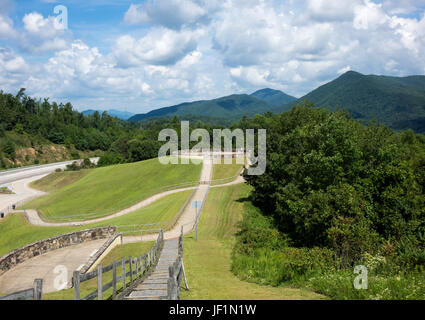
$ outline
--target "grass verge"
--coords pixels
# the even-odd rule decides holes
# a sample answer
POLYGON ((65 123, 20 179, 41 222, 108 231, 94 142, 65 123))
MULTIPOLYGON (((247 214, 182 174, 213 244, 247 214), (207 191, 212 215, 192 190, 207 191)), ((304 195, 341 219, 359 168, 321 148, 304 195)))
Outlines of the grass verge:
POLYGON ((181 290, 181 299, 192 300, 271 300, 323 299, 326 298, 307 289, 299 289, 282 286, 278 287, 266 286, 240 280, 231 272, 232 251, 235 241, 235 234, 238 229, 238 223, 241 219, 245 201, 250 191, 250 186, 240 185, 211 189, 202 214, 198 230, 198 241, 195 241, 195 233, 188 235, 184 238, 184 259, 185 267, 190 291, 181 290))
POLYGON ((243 166, 242 164, 237 164, 236 162, 237 158, 232 158, 232 163, 230 164, 225 164, 223 158, 221 164, 214 164, 213 168, 213 172, 212 179, 213 180, 212 185, 217 185, 231 182, 236 179, 236 175, 239 173, 243 166), (219 180, 220 181, 215 181, 215 180, 219 180))

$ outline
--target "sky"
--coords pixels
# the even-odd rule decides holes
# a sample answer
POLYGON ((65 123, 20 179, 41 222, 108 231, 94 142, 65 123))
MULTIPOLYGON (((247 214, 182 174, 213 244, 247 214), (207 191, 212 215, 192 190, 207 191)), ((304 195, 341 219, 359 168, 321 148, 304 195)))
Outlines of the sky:
POLYGON ((232 94, 250 93, 268 87, 299 97, 350 70, 368 74, 403 76, 425 74, 425 0, 173 0, 126 1, 122 0, 59 1, 51 0, 0 0, 0 90, 15 94, 21 87, 26 88, 28 95, 38 98, 50 97, 50 101, 71 102, 76 109, 116 109, 139 113, 188 101, 211 99, 232 94))

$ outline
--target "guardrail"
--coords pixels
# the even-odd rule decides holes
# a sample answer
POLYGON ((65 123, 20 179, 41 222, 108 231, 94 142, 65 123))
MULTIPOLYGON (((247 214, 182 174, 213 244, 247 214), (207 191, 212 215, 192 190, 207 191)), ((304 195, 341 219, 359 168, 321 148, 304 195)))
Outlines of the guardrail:
POLYGON ((17 292, 1 297, 0 296, 0 300, 42 300, 42 292, 43 280, 41 279, 35 279, 33 288, 28 289, 17 292))
POLYGON ((103 300, 103 293, 112 288, 112 299, 117 301, 121 299, 132 290, 136 283, 146 275, 156 264, 163 246, 163 231, 161 230, 155 243, 151 250, 143 256, 126 259, 124 258, 120 261, 115 261, 110 265, 103 267, 100 264, 95 271, 83 274, 80 274, 80 271, 74 271, 72 281, 74 289, 74 300, 93 300, 97 298, 97 300, 103 300), (97 278, 97 289, 81 299, 81 283, 82 283, 95 278, 97 278), (111 271, 113 280, 105 284, 103 284, 102 278, 104 274, 111 271), (117 296, 117 286, 121 280, 123 287, 121 293, 117 296), (122 267, 122 272, 121 276, 117 277, 117 269, 122 267), (129 284, 126 282, 129 277, 129 284), (129 271, 127 271, 127 266, 129 267, 129 271))

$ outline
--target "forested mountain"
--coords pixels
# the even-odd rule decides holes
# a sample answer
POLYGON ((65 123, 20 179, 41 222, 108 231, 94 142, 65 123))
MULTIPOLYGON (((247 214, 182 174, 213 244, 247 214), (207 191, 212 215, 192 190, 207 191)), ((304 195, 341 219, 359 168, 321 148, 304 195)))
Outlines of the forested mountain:
POLYGON ((130 118, 129 121, 138 121, 149 118, 167 116, 185 116, 192 115, 217 118, 239 120, 243 115, 252 116, 258 113, 263 113, 272 109, 271 105, 265 101, 249 95, 244 94, 240 95, 233 95, 211 100, 186 103, 154 110, 145 114, 136 115, 130 118))
POLYGON ((213 117, 222 124, 229 122, 240 120, 244 115, 249 116, 266 112, 278 113, 289 110, 294 103, 299 103, 305 100, 315 103, 316 107, 326 108, 333 111, 338 108, 349 111, 356 119, 375 120, 398 130, 411 129, 419 133, 425 133, 425 76, 394 77, 371 75, 364 75, 353 71, 349 71, 338 78, 316 89, 299 99, 290 96, 280 91, 267 88, 257 91, 250 95, 233 95, 212 100, 192 102, 155 110, 145 114, 136 115, 128 120, 136 122, 145 119, 176 115, 186 117, 190 115, 192 119, 213 117))
POLYGON ((410 128, 420 133, 425 133, 425 76, 394 77, 371 75, 364 75, 353 71, 349 71, 338 78, 320 87, 299 99, 299 102, 303 100, 314 102, 316 107, 323 107, 334 111, 337 107, 349 111, 355 118, 362 119, 374 119, 387 125, 395 129, 406 129, 410 128))
POLYGON ((291 103, 297 100, 295 97, 288 95, 282 91, 270 89, 271 88, 267 88, 265 89, 259 90, 250 95, 264 101, 265 101, 274 106, 278 107, 287 104, 291 103))

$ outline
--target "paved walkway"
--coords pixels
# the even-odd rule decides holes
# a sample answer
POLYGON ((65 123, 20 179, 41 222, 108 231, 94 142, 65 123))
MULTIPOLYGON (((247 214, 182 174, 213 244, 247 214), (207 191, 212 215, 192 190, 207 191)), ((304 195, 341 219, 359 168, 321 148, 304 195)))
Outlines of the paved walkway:
POLYGON ((43 278, 43 293, 53 292, 57 291, 55 287, 55 280, 61 273, 54 273, 56 266, 62 266, 66 268, 67 272, 66 276, 67 282, 67 288, 70 288, 72 283, 72 273, 87 262, 92 255, 96 253, 99 248, 108 240, 102 239, 87 242, 55 250, 30 259, 19 264, 7 272, 0 276, 0 293, 8 294, 33 287, 34 278, 43 278))
POLYGON ((46 227, 69 226, 78 226, 101 222, 105 221, 131 213, 147 206, 160 199, 172 194, 188 190, 193 190, 197 187, 187 187, 189 188, 184 188, 172 190, 160 193, 150 197, 130 207, 110 215, 100 218, 82 221, 64 222, 47 222, 42 219, 37 211, 38 210, 29 209, 25 210, 27 218, 30 223, 34 225, 46 227))
MULTIPOLYGON (((190 233, 193 229, 195 221, 196 216, 198 209, 191 206, 191 203, 189 203, 183 212, 181 216, 176 224, 174 228, 164 233, 164 240, 177 238, 180 237, 182 225, 184 234, 190 233)), ((131 243, 145 241, 154 241, 158 238, 158 234, 150 234, 143 236, 129 236, 123 237, 123 243, 131 243)), ((212 159, 206 159, 203 161, 203 165, 201 173, 201 180, 206 181, 210 181, 212 173, 213 168, 212 159)), ((209 186, 208 184, 202 184, 198 186, 198 187, 193 197, 191 202, 198 201, 202 202, 205 198, 208 192, 209 186)))
POLYGON ((30 188, 28 185, 32 182, 38 180, 47 175, 46 173, 41 175, 35 176, 8 183, 2 186, 6 186, 14 192, 14 194, 0 194, 0 212, 4 212, 6 215, 13 211, 11 205, 16 204, 22 205, 23 203, 43 195, 46 193, 30 188))
POLYGON ((130 293, 131 294, 123 299, 127 300, 152 300, 167 299, 167 293, 169 274, 169 267, 176 261, 178 252, 178 240, 164 240, 164 245, 159 258, 158 263, 153 273, 144 281, 130 293))

